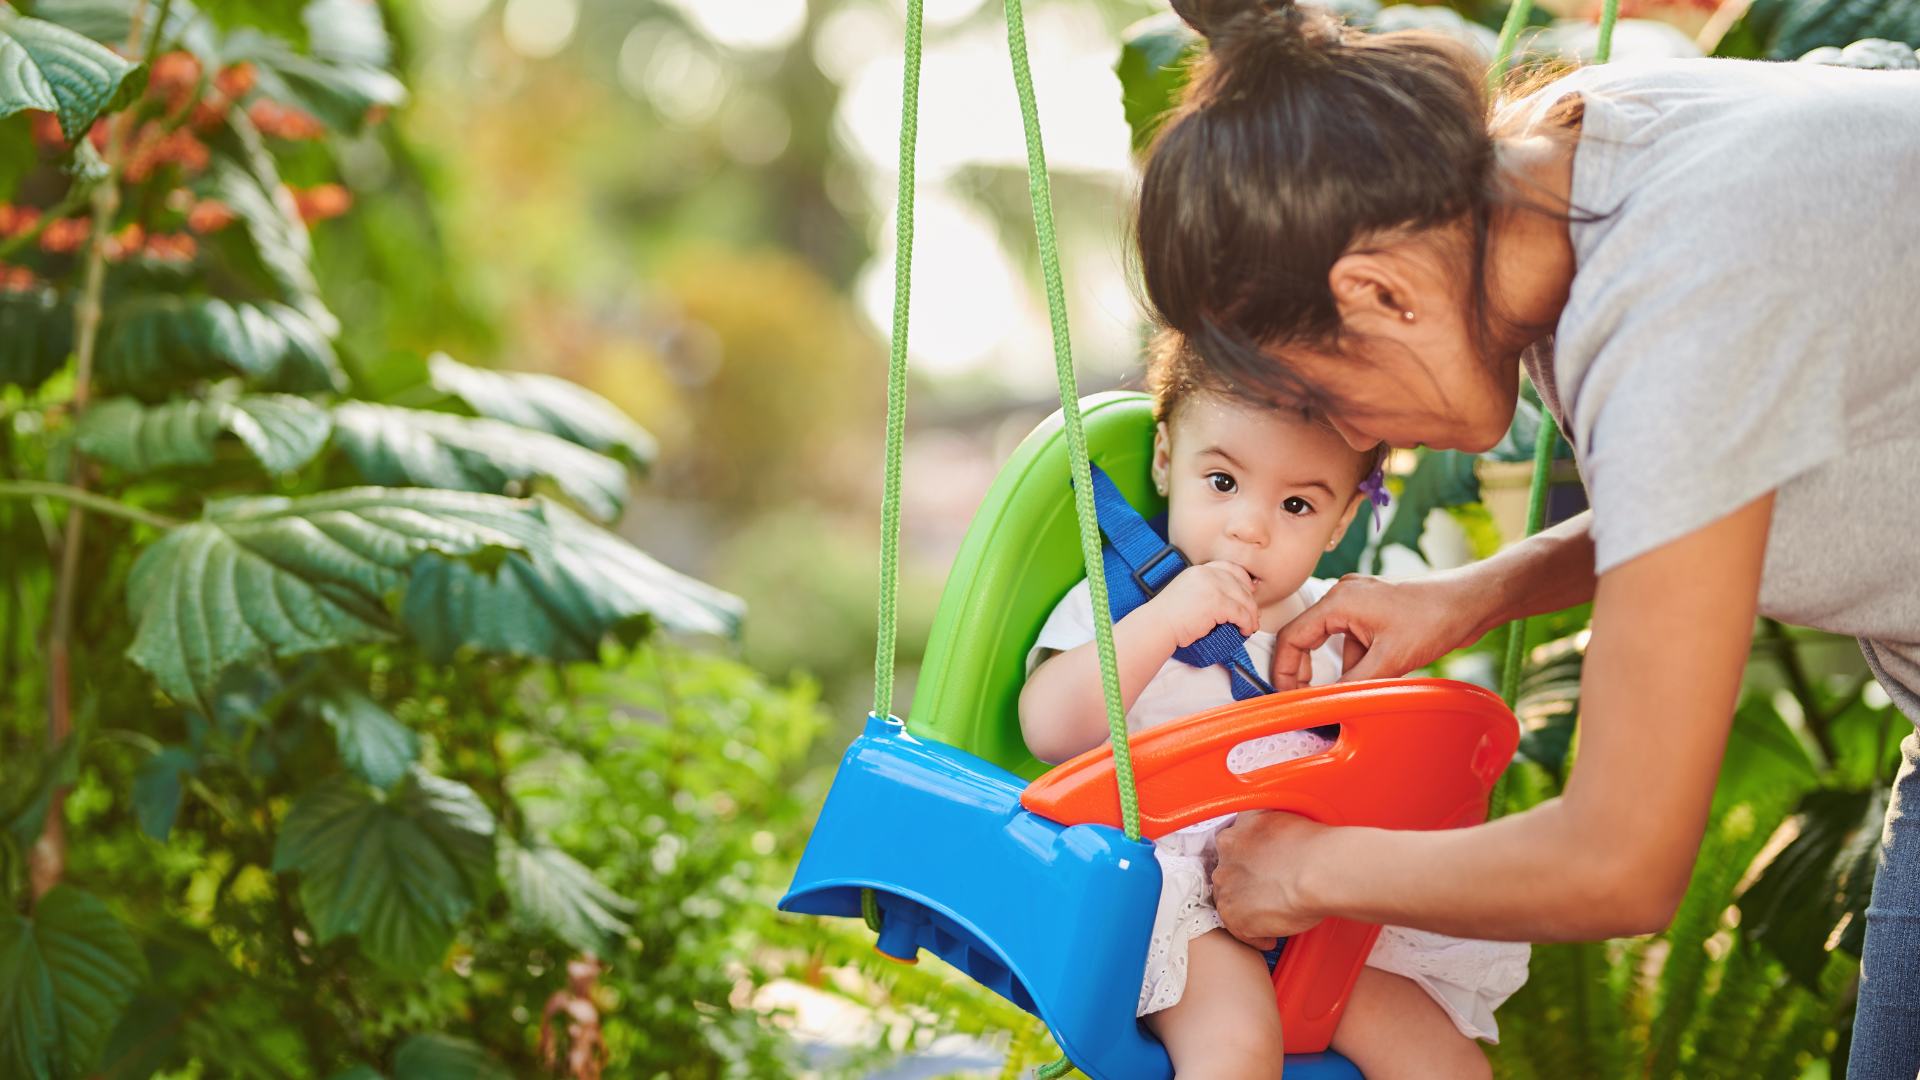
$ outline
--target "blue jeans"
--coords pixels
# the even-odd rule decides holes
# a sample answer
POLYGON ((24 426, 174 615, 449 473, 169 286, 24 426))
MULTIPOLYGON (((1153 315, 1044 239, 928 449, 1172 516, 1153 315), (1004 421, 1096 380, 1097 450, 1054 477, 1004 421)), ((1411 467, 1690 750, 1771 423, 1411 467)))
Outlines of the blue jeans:
POLYGON ((1902 764, 1896 776, 1882 840, 1881 856, 1867 912, 1858 1004, 1847 1071, 1848 1080, 1913 1080, 1920 1071, 1920 731, 1902 741, 1902 764))

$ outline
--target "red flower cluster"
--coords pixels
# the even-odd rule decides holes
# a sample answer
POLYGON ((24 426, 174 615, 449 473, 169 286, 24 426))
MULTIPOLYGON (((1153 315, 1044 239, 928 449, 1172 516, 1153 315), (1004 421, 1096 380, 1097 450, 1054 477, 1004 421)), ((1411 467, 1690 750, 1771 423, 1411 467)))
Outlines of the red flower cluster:
POLYGON ((168 114, 177 114, 196 97, 202 75, 202 67, 197 58, 185 51, 173 51, 156 58, 151 66, 147 91, 150 97, 162 101, 168 114))
POLYGON ((319 221, 343 215, 352 207, 352 196, 342 185, 329 183, 305 189, 291 189, 295 204, 304 223, 311 226, 319 221))
POLYGON ((264 97, 255 101, 247 110, 248 116, 259 130, 266 135, 287 140, 305 140, 319 138, 324 132, 324 128, 313 116, 299 109, 283 106, 264 97))
POLYGON ((28 233, 37 225, 41 212, 33 207, 16 206, 9 203, 0 203, 0 236, 9 239, 28 233))
POLYGON ((62 218, 49 223, 40 235, 38 243, 41 250, 56 254, 69 254, 75 252, 86 242, 92 231, 92 223, 89 217, 62 218))
POLYGON ((28 292, 35 288, 38 280, 33 271, 26 267, 0 263, 0 292, 14 294, 28 292))
POLYGON ((165 262, 192 262, 197 255, 198 245, 194 236, 186 233, 162 233, 147 236, 142 254, 147 258, 165 262))
POLYGON ((229 207, 217 199, 205 199, 195 202, 187 213, 187 225, 192 232, 204 235, 220 231, 235 220, 237 214, 229 207))
POLYGON ((209 149, 188 130, 180 128, 167 132, 159 122, 150 121, 140 129, 128 151, 124 172, 127 179, 136 183, 146 180, 156 169, 167 164, 179 164, 187 175, 196 175, 207 167, 209 160, 209 149))
POLYGON ((32 139, 43 153, 56 153, 65 149, 66 143, 64 133, 56 115, 50 112, 30 110, 32 139))
POLYGON ((146 239, 145 229, 139 223, 130 223, 118 233, 110 235, 106 240, 105 251, 106 257, 112 261, 118 261, 132 255, 139 253, 146 239))

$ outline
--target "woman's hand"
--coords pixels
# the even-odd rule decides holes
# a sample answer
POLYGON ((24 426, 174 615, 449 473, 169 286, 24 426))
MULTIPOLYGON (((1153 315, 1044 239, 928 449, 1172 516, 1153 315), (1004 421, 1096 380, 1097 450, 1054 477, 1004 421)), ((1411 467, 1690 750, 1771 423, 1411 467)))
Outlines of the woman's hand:
POLYGON ((1311 651, 1336 634, 1346 634, 1342 681, 1397 677, 1434 662, 1448 652, 1473 642, 1492 628, 1517 617, 1561 610, 1593 599, 1595 586, 1590 513, 1583 513, 1472 566, 1401 580, 1350 575, 1341 579, 1321 600, 1280 629, 1271 667, 1271 681, 1277 690, 1290 690, 1311 682, 1311 651))
POLYGON ((1276 939, 1304 932, 1320 922, 1324 914, 1303 910, 1299 905, 1298 872, 1309 862, 1305 850, 1327 827, 1291 813, 1268 811, 1242 811, 1233 825, 1217 834, 1220 861, 1211 878, 1216 909, 1227 929, 1243 942, 1263 950, 1273 948, 1276 939))
POLYGON ((1312 679, 1311 652, 1337 633, 1346 635, 1342 681, 1396 677, 1424 666, 1479 637, 1487 620, 1488 591, 1476 586, 1469 572, 1444 572, 1415 578, 1399 579, 1349 575, 1339 580, 1319 601, 1279 630, 1269 678, 1277 690, 1289 690, 1308 684, 1312 679))

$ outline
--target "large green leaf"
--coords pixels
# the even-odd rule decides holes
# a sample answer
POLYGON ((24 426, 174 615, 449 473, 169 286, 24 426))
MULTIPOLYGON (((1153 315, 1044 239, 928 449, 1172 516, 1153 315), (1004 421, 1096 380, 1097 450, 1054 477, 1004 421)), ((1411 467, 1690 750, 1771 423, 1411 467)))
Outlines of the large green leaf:
POLYGON ((206 377, 239 374, 268 389, 302 393, 344 389, 346 380, 325 334, 298 310, 272 301, 258 303, 232 302, 208 296, 146 295, 128 299, 108 311, 98 367, 103 380, 117 389, 153 397, 170 387, 206 377))
POLYGON ((374 787, 382 790, 390 788, 404 776, 419 757, 419 740, 415 733, 397 720, 384 708, 357 690, 336 681, 325 685, 311 697, 310 704, 334 731, 338 753, 342 761, 353 774, 374 787))
POLYGON ((526 428, 547 432, 592 450, 624 458, 638 466, 650 465, 657 453, 657 440, 611 402, 568 380, 540 374, 494 371, 471 367, 437 353, 427 362, 434 387, 459 397, 481 415, 526 428))
POLYGON ((1454 450, 1423 450, 1412 474, 1408 476, 1396 502, 1393 514, 1380 538, 1374 561, 1374 573, 1380 573, 1384 548, 1397 544, 1426 557, 1420 545, 1428 515, 1433 510, 1479 502, 1480 492, 1474 455, 1454 450))
POLYGON ((142 831, 154 839, 165 843, 176 818, 182 798, 183 776, 198 774, 200 760, 189 748, 178 746, 168 746, 151 755, 137 771, 132 787, 132 801, 136 819, 142 831))
MULTIPOLYGON (((34 16, 78 32, 95 41, 114 49, 122 48, 129 39, 135 0, 36 0, 30 5, 34 16)), ((160 4, 145 3, 143 45, 150 48, 156 35, 168 48, 182 48, 194 54, 208 68, 218 67, 218 28, 188 0, 171 0, 165 5, 166 25, 163 30, 156 25, 160 4)))
POLYGON ((1845 942, 1847 930, 1856 935, 1851 945, 1856 952, 1878 858, 1878 846, 1887 806, 1884 790, 1851 791, 1825 789, 1809 792, 1798 808, 1799 831, 1793 841, 1780 851, 1739 899, 1744 936, 1771 952, 1794 978, 1817 993, 1829 950, 1845 942))
POLYGON ((237 112, 230 116, 227 129, 209 141, 213 151, 211 165, 194 187, 199 196, 219 199, 235 212, 258 262, 257 272, 250 268, 249 275, 264 275, 261 285, 272 290, 282 302, 298 310, 327 338, 339 333, 338 320, 323 304, 314 272, 312 242, 290 192, 282 185, 275 160, 250 122, 237 112))
POLYGON ((49 22, 19 16, 12 7, 0 3, 0 116, 7 116, 28 108, 57 114, 65 137, 71 142, 86 134, 100 112, 115 110, 133 99, 144 89, 147 75, 145 66, 127 61, 111 50, 77 32, 49 22))
POLYGON ((408 100, 404 84, 378 64, 365 62, 389 49, 377 6, 354 6, 359 0, 321 0, 304 11, 315 55, 297 53, 283 41, 248 27, 235 30, 227 39, 223 53, 229 61, 249 61, 255 65, 260 92, 280 102, 300 108, 336 130, 357 132, 372 107, 395 107, 408 100))
POLYGON ((513 1072, 475 1043, 439 1033, 423 1033, 412 1037, 396 1052, 393 1064, 393 1080, 512 1080, 513 1072))
POLYGON ((349 401, 334 408, 335 440, 367 481, 387 486, 414 485, 500 494, 535 477, 548 477, 591 514, 606 521, 617 517, 627 498, 628 472, 619 462, 554 435, 496 420, 349 401))
POLYGON ((0 1062, 13 1080, 78 1078, 91 1066, 145 971, 144 961, 132 937, 99 900, 72 885, 56 885, 36 902, 31 917, 22 917, 7 906, 0 906, 0 1062))
POLYGON ((499 845, 499 873, 514 910, 515 921, 525 930, 551 932, 582 952, 606 953, 610 942, 629 934, 628 924, 619 916, 633 914, 638 906, 603 885, 589 869, 558 848, 538 842, 518 843, 503 835, 499 845))
POLYGON ((215 460, 215 443, 222 432, 232 432, 270 474, 288 473, 305 465, 325 444, 332 424, 327 413, 302 397, 275 395, 245 395, 232 400, 184 399, 149 408, 128 397, 110 398, 91 407, 75 433, 82 450, 132 473, 141 474, 172 466, 209 464, 215 460))
POLYGON ((331 781, 304 794, 289 812, 275 847, 273 869, 300 873, 299 895, 321 943, 354 934, 364 956, 397 971, 417 973, 442 961, 457 923, 493 882, 493 818, 475 794, 462 784, 416 771, 387 799, 358 783, 331 781))
POLYGON ((69 736, 39 763, 33 780, 6 794, 6 802, 0 806, 6 816, 0 820, 18 851, 24 852, 31 848, 41 835, 56 790, 74 783, 78 777, 79 755, 83 740, 78 736, 69 736))
POLYGON ((1132 147, 1136 153, 1145 151, 1165 114, 1177 104, 1179 94, 1187 79, 1187 62, 1204 47, 1203 40, 1174 13, 1168 12, 1137 22, 1123 32, 1122 50, 1114 69, 1121 83, 1123 108, 1132 134, 1132 147))
POLYGON ((40 288, 18 293, 0 293, 0 385, 15 383, 28 390, 36 388, 64 365, 72 350, 73 310, 50 288, 40 288))
POLYGON ((406 626, 428 655, 443 660, 465 644, 488 650, 563 659, 596 658, 600 641, 606 633, 645 621, 684 633, 736 634, 745 608, 738 598, 665 567, 631 545, 550 500, 537 500, 550 528, 551 545, 511 555, 494 575, 480 572, 471 565, 443 559, 421 559, 417 564, 400 613, 406 626))
MULTIPOLYGON (((359 488, 296 499, 262 498, 210 504, 205 519, 171 532, 141 554, 129 577, 129 602, 137 632, 127 655, 149 671, 168 695, 203 707, 226 667, 392 636, 386 603, 403 590, 417 558, 427 553, 497 565, 501 552, 544 545, 546 535, 538 504, 484 495, 419 489, 359 488)), ((458 638, 463 629, 453 625, 444 631, 458 638)))
POLYGON ((1821 46, 1843 48, 1859 40, 1875 38, 1901 42, 1911 47, 1920 47, 1920 0, 1754 0, 1737 25, 1724 37, 1715 54, 1755 56, 1777 60, 1794 60, 1821 46))

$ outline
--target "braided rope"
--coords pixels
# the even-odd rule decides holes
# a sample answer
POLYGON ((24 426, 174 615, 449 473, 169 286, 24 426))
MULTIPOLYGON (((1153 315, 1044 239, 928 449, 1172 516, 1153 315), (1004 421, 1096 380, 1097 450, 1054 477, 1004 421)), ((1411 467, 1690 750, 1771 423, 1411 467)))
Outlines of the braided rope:
POLYGON ((889 365, 884 497, 882 508, 878 634, 875 661, 875 717, 889 717, 892 711, 897 634, 898 560, 905 410, 915 182, 915 152, 917 140, 917 107, 923 46, 923 0, 908 0, 906 30, 896 232, 897 238, 894 311, 889 365))
POLYGON ((1053 338, 1057 379, 1067 439, 1081 550, 1091 595, 1098 652, 1125 833, 1132 840, 1140 839, 1139 818, 1132 759, 1123 709, 1111 619, 1085 433, 1079 407, 1046 161, 1030 70, 1021 0, 1005 0, 1008 39, 1025 132, 1030 193, 1053 338))

